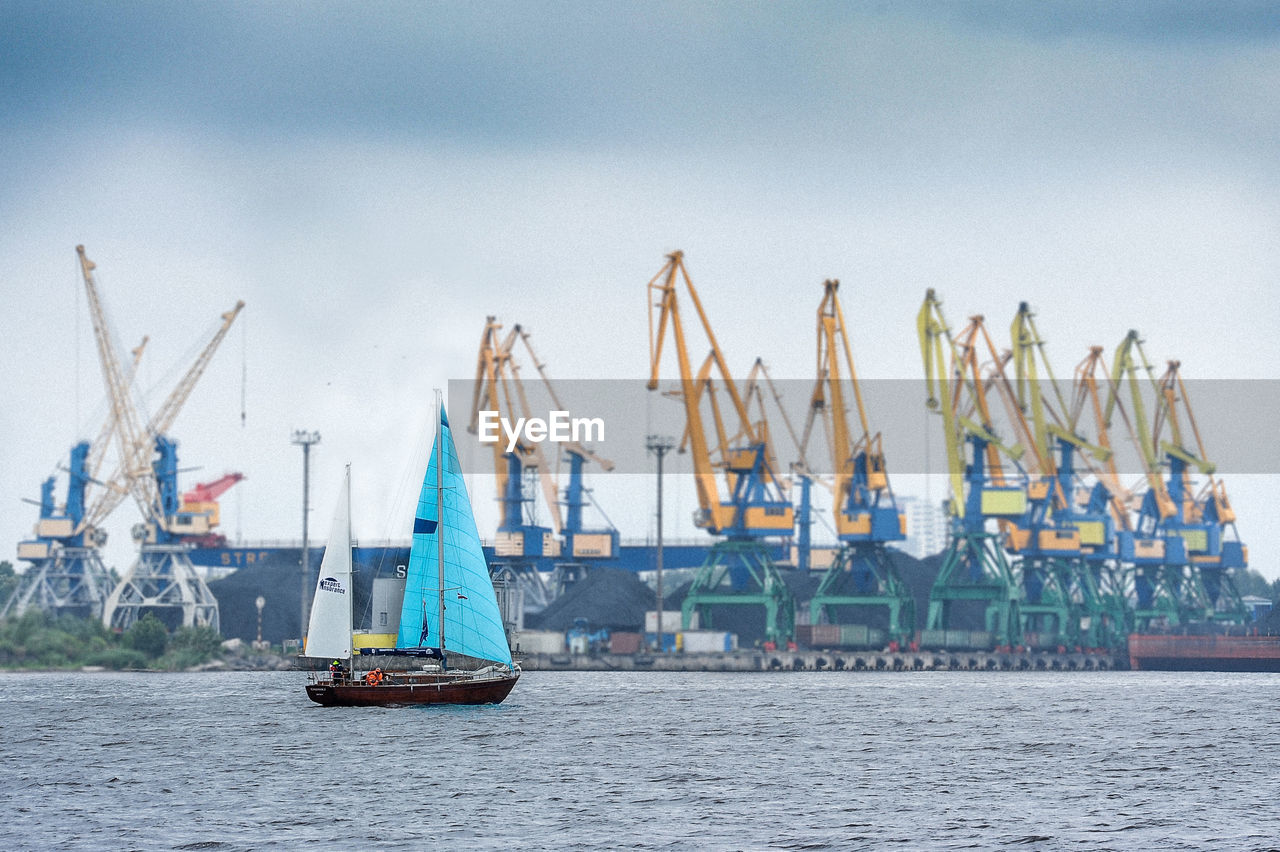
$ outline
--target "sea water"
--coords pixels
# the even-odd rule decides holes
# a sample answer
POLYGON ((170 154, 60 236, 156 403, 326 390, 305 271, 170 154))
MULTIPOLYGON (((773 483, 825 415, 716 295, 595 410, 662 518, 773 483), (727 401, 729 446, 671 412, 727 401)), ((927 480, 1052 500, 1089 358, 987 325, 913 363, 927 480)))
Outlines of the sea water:
POLYGON ((109 674, 0 674, 0 802, 0 848, 37 849, 676 849, 943 849, 1016 847, 1042 849, 1272 849, 1280 845, 1280 675, 1191 673, 683 673, 529 672, 500 707, 322 708, 306 700, 302 673, 109 674))

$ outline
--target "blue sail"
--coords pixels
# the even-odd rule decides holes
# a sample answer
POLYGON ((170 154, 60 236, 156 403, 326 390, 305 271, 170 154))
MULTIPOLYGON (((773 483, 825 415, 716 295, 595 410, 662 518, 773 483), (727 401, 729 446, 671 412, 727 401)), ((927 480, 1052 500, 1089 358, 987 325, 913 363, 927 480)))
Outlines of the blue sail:
POLYGON ((437 516, 437 451, 433 445, 417 508, 396 648, 440 648, 439 609, 438 536, 443 535, 445 607, 444 648, 446 653, 462 654, 511 666, 512 657, 469 500, 444 407, 440 407, 443 466, 442 524, 437 516))

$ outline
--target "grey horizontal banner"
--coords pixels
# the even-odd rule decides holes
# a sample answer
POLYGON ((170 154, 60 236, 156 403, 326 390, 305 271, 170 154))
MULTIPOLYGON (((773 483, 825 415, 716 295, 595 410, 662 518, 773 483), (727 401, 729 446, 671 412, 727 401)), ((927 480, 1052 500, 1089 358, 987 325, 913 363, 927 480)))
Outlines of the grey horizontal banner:
MULTIPOLYGON (((546 465, 563 470, 566 452, 575 445, 588 452, 588 471, 594 474, 652 474, 655 460, 648 447, 657 438, 688 449, 687 417, 679 380, 664 380, 652 391, 643 380, 573 380, 556 382, 553 394, 541 383, 525 382, 522 398, 514 386, 499 389, 499 405, 475 404, 475 382, 470 379, 448 382, 448 411, 464 470, 490 474, 510 447, 523 447, 529 464, 540 454, 546 465)), ((1158 441, 1179 444, 1186 455, 1201 460, 1218 474, 1280 474, 1280 380, 1187 380, 1183 386, 1188 407, 1178 398, 1171 418, 1150 383, 1143 383, 1140 399, 1148 427, 1140 429, 1138 407, 1125 386, 1105 431, 1117 475, 1141 476, 1145 471, 1140 443, 1143 430, 1154 441, 1155 420, 1162 424, 1158 441)), ((841 384, 850 439, 878 435, 890 474, 944 474, 948 469, 942 408, 930 408, 924 380, 869 380, 858 384, 868 429, 864 431, 852 382, 841 384)), ((816 407, 813 380, 778 380, 738 394, 754 425, 764 420, 781 474, 803 461, 813 475, 830 475, 836 467, 829 434, 834 427, 830 388, 825 386, 816 407)), ((1075 400, 1065 385, 1061 401, 1047 391, 1045 420, 1097 447, 1104 440, 1091 399, 1075 400), (1072 408, 1079 410, 1071 429, 1072 408)), ((719 404, 720 424, 731 447, 745 444, 736 407, 728 388, 718 384, 702 395, 698 411, 713 461, 718 458, 719 432, 710 399, 719 404)), ((1033 470, 1031 441, 1019 426, 1013 403, 1004 403, 996 388, 989 388, 990 428, 1002 444, 1022 454, 1017 464, 1033 470)), ((1084 473, 1102 464, 1087 448, 1077 452, 1077 467, 1084 473)), ((1167 470, 1168 456, 1154 443, 1160 464, 1167 470)), ((982 419, 962 406, 962 414, 975 424, 982 419)))

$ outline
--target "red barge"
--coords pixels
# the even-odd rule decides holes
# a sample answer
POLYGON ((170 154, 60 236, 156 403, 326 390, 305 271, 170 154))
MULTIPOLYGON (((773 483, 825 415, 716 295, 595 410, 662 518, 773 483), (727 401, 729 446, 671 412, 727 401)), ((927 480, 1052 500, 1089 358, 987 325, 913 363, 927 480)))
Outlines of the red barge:
POLYGON ((1133 670, 1254 672, 1280 672, 1280 636, 1270 635, 1256 636, 1210 635, 1132 634, 1128 638, 1130 665, 1133 670))

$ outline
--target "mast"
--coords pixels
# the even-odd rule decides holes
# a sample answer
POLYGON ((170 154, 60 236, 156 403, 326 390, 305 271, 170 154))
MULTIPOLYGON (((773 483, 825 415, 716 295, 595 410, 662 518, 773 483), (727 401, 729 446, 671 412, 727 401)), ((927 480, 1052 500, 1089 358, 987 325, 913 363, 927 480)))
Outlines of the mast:
MULTIPOLYGON (((346 545, 351 566, 348 576, 349 596, 348 605, 352 611, 350 620, 353 635, 355 623, 354 601, 355 597, 354 591, 355 581, 352 537, 351 514, 351 489, 350 462, 346 466, 346 474, 345 481, 346 487, 347 513, 346 545)), ((348 670, 354 680, 355 673, 355 658, 354 635, 348 642, 349 655, 348 662, 348 670)))
POLYGON ((435 391, 436 427, 436 453, 437 475, 436 482, 437 536, 438 594, 439 618, 439 634, 442 670, 447 668, 445 657, 445 636, 444 632, 445 616, 443 524, 443 501, 442 497, 443 485, 443 454, 442 450, 443 434, 442 420, 443 416, 442 392, 437 387, 435 391))

